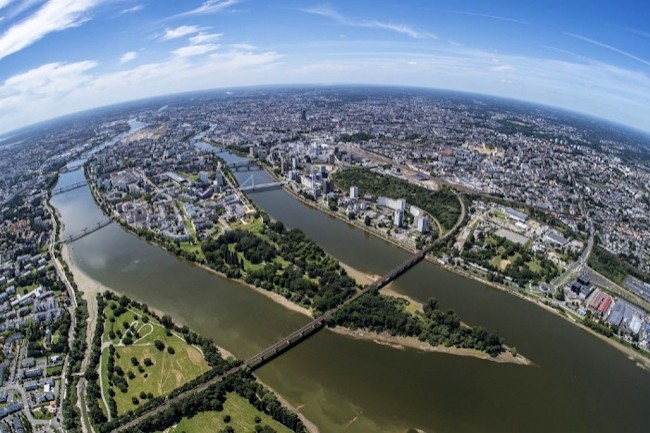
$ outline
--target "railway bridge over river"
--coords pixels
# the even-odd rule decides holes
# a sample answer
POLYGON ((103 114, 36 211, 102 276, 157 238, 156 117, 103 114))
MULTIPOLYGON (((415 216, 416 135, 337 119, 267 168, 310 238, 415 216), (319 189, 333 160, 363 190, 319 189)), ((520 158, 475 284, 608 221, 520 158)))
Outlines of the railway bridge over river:
POLYGON ((114 433, 123 432, 136 426, 145 419, 160 413, 172 406, 176 405, 185 398, 195 393, 204 391, 211 386, 220 382, 227 377, 245 369, 254 370, 260 367, 279 355, 294 347, 314 334, 324 327, 328 319, 332 318, 335 313, 369 292, 379 290, 406 272, 425 258, 431 246, 417 252, 416 254, 394 268, 383 276, 376 282, 365 287, 343 303, 319 316, 299 328, 256 354, 244 360, 242 364, 191 389, 185 391, 146 412, 117 428, 113 430, 114 433))

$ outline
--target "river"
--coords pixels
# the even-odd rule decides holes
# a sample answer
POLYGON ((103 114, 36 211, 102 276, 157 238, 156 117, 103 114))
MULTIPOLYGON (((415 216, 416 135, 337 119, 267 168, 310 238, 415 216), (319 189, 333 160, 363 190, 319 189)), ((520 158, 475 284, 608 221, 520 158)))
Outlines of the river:
MULTIPOLYGON (((494 363, 468 357, 396 349, 323 331, 256 371, 256 375, 299 409, 325 433, 405 432, 410 427, 432 432, 627 432, 647 430, 650 420, 650 374, 638 367, 622 353, 561 318, 523 300, 424 262, 393 283, 396 290, 422 302, 434 295, 443 307, 455 309, 466 323, 494 329, 536 365, 530 366, 494 363)), ((216 276, 179 259, 112 224, 69 245, 72 258, 83 272, 105 285, 167 313, 241 358, 251 355, 307 321, 304 316, 288 310, 243 285, 216 276)), ((354 227, 304 205, 284 191, 276 190, 249 195, 261 208, 290 227, 299 227, 334 257, 362 271, 381 275, 409 254, 354 227)), ((103 218, 87 187, 54 196, 53 203, 62 215, 66 236, 103 218)), ((61 175, 58 187, 84 180, 82 170, 61 175)), ((235 174, 241 182, 253 174, 260 183, 267 175, 262 172, 243 172, 235 174)))

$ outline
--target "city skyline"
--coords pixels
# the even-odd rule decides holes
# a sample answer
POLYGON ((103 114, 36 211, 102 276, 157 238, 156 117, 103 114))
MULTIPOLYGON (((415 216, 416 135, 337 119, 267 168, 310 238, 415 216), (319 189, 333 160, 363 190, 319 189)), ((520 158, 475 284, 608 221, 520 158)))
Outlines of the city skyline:
POLYGON ((480 93, 544 104, 599 117, 649 132, 643 108, 650 106, 650 54, 647 49, 650 34, 638 4, 628 1, 590 7, 584 2, 562 3, 554 1, 534 6, 511 2, 487 5, 474 1, 459 5, 448 1, 388 3, 377 9, 372 2, 308 1, 261 2, 250 0, 216 0, 185 2, 74 0, 23 1, 0 0, 0 134, 51 118, 101 106, 165 94, 223 87, 274 84, 369 84, 429 87, 480 93))

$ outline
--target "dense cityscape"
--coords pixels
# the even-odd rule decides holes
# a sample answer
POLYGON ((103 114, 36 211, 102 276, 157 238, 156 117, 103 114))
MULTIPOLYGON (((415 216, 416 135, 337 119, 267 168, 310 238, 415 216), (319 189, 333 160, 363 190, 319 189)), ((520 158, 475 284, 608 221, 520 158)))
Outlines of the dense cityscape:
POLYGON ((214 416, 223 431, 236 431, 237 410, 252 414, 242 427, 264 432, 316 431, 299 410, 279 400, 249 372, 324 326, 343 335, 425 351, 437 351, 519 365, 534 363, 498 334, 477 324, 468 325, 454 310, 443 310, 435 298, 420 302, 387 286, 423 258, 436 266, 528 300, 603 338, 640 364, 650 366, 650 225, 646 216, 650 210, 650 152, 647 139, 629 130, 538 107, 474 96, 412 89, 339 87, 334 88, 244 89, 166 98, 98 111, 25 131, 1 142, 0 196, 3 201, 1 230, 0 331, 3 346, 0 367, 0 431, 181 431, 192 428, 193 416, 214 416), (313 320, 280 346, 241 361, 158 309, 121 295, 119 288, 98 294, 81 289, 87 279, 70 258, 70 246, 105 229, 113 220, 133 234, 224 278, 239 281, 313 320), (383 277, 364 274, 342 262, 301 231, 269 216, 254 198, 263 192, 282 190, 301 203, 407 251, 412 258, 383 277), (85 188, 106 218, 73 233, 62 222, 57 202, 85 188), (160 369, 174 371, 170 382, 160 369), (183 400, 182 413, 172 409, 183 400), (60 183, 70 174, 76 180, 60 183))

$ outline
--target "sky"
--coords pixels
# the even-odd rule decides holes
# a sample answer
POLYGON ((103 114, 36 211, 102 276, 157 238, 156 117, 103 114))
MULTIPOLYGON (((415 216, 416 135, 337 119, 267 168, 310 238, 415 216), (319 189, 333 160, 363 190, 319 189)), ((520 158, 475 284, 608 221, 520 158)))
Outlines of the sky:
POLYGON ((544 104, 600 117, 650 132, 650 2, 639 0, 409 0, 393 1, 359 0, 0 0, 0 134, 43 120, 96 107, 147 97, 195 90, 237 86, 273 84, 383 84, 439 88, 487 94, 544 104))

